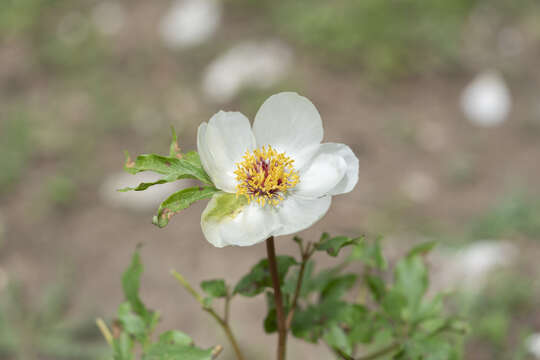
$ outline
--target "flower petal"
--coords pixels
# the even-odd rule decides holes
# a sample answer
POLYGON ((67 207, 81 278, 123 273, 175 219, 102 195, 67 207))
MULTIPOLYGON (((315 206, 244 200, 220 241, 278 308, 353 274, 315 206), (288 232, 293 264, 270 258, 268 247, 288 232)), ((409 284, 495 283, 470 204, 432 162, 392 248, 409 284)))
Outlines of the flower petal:
POLYGON ((243 246, 248 246, 256 244, 265 240, 272 235, 273 231, 279 229, 280 225, 276 210, 270 206, 261 207, 258 203, 254 202, 250 204, 243 203, 237 204, 239 206, 226 207, 235 201, 230 197, 236 198, 236 195, 222 193, 214 195, 201 217, 201 224, 202 230, 207 240, 216 247, 222 247, 230 245, 243 246))
POLYGON ((236 192, 236 182, 234 172, 236 168, 236 163, 240 161, 247 150, 252 151, 256 145, 254 136, 251 130, 249 120, 242 114, 238 112, 226 112, 220 111, 213 116, 208 123, 203 123, 199 126, 197 147, 204 168, 211 178, 217 188, 227 192, 236 192))
POLYGON ((329 191, 329 195, 335 195, 347 193, 353 190, 358 181, 359 167, 359 161, 357 157, 353 152, 350 147, 344 144, 334 143, 325 143, 320 146, 319 154, 330 154, 336 156, 340 156, 346 164, 346 170, 342 179, 334 188, 329 191))
POLYGON ((259 147, 265 145, 270 145, 280 152, 284 152, 295 161, 294 165, 296 169, 301 169, 312 157, 318 149, 323 137, 323 132, 322 121, 319 113, 310 100, 295 93, 289 92, 283 92, 272 96, 265 101, 256 115, 253 126, 253 130, 259 147))
POLYGON ((286 235, 298 232, 306 229, 321 219, 327 212, 331 204, 331 196, 326 196, 316 199, 305 199, 290 195, 280 205, 278 208, 278 214, 279 220, 282 226, 279 230, 272 232, 274 236, 286 235))
POLYGON ((298 184, 292 191, 295 195, 305 198, 312 199, 327 195, 341 182, 347 171, 347 164, 341 156, 331 153, 318 153, 315 157, 300 175, 300 180, 298 184))

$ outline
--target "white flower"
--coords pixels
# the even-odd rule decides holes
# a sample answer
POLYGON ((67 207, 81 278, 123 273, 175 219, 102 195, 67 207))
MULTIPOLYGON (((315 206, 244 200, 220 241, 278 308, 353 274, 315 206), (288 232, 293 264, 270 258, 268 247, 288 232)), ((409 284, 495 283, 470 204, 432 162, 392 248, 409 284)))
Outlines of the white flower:
POLYGON ((330 207, 332 195, 350 192, 358 181, 358 159, 349 147, 343 144, 329 143, 321 144, 323 133, 321 117, 314 105, 306 98, 294 93, 286 92, 271 96, 259 109, 252 128, 247 118, 239 112, 218 112, 209 121, 201 124, 198 130, 198 150, 203 166, 220 192, 213 197, 202 215, 201 223, 203 232, 208 241, 218 248, 229 245, 248 246, 261 242, 271 236, 287 235, 306 229, 322 218, 330 207))

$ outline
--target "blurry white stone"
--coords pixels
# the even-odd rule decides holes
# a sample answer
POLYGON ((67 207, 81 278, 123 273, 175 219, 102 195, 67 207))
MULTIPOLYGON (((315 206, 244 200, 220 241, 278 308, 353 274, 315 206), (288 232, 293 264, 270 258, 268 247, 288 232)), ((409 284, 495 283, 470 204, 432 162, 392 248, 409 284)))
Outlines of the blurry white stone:
POLYGON ((66 15, 62 18, 58 24, 57 29, 57 35, 60 41, 66 44, 71 46, 78 45, 86 39, 88 35, 88 24, 86 20, 81 13, 75 11, 66 15))
POLYGON ((512 57, 517 56, 523 51, 524 45, 524 39, 522 33, 518 30, 514 28, 508 27, 503 29, 502 29, 498 35, 497 41, 498 49, 499 53, 504 57, 512 57))
POLYGON ((188 47, 202 43, 214 34, 220 24, 222 9, 218 0, 176 0, 161 20, 159 31, 164 42, 168 47, 177 48, 188 47))
POLYGON ((104 1, 97 4, 94 8, 92 14, 93 22, 99 32, 105 35, 114 35, 120 32, 125 25, 126 17, 126 13, 124 8, 118 1, 104 1))
POLYGON ((285 76, 292 61, 292 52, 288 47, 278 41, 256 42, 249 41, 236 45, 214 60, 206 69, 203 80, 203 90, 213 100, 219 102, 226 102, 230 100, 244 87, 249 86, 263 89, 272 86, 285 76))
POLYGON ((401 184, 401 189, 404 194, 410 199, 415 202, 419 203, 423 203, 431 199, 437 190, 438 186, 434 179, 428 174, 420 171, 416 171, 409 174, 404 178, 401 184))
POLYGON ((438 275, 440 286, 448 286, 452 287, 461 286, 473 291, 477 291, 482 289, 489 275, 496 269, 507 267, 513 264, 517 258, 519 250, 516 246, 511 243, 502 241, 483 240, 475 242, 465 247, 454 254, 446 257, 441 260, 440 274, 438 275))
POLYGON ((179 190, 179 185, 183 180, 172 183, 169 183, 153 186, 144 191, 136 191, 120 192, 116 190, 128 187, 136 187, 139 183, 146 182, 153 182, 161 178, 160 175, 148 172, 143 172, 135 175, 124 173, 116 173, 109 176, 101 186, 99 193, 101 200, 109 206, 123 208, 138 211, 156 210, 160 203, 173 193, 179 190))
POLYGON ((540 333, 532 333, 526 340, 526 347, 529 353, 535 357, 535 358, 540 359, 540 333))
POLYGON ((429 121, 424 123, 419 127, 417 135, 417 139, 419 144, 426 150, 432 152, 440 151, 446 146, 447 140, 445 130, 440 122, 433 121, 429 121))
POLYGON ((483 72, 475 77, 475 78, 464 90, 461 97, 461 107, 466 117, 474 124, 480 126, 492 126, 500 124, 506 120, 511 109, 512 101, 510 92, 502 76, 496 71, 489 70, 483 72))

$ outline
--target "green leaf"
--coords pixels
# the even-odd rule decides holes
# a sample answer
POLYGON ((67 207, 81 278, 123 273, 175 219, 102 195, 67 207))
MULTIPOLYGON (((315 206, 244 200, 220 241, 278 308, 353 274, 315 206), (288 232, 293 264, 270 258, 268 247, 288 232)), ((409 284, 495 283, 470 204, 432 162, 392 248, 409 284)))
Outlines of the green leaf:
POLYGON ((176 130, 175 129, 173 125, 171 125, 171 130, 172 138, 169 151, 169 156, 171 157, 175 157, 180 154, 180 149, 178 145, 177 136, 176 130))
POLYGON ((364 279, 373 297, 376 302, 380 302, 384 297, 386 293, 386 286, 384 282, 380 277, 370 274, 365 274, 364 279))
POLYGON ((325 332, 331 325, 336 324, 343 320, 343 316, 347 310, 347 304, 340 301, 325 301, 315 305, 310 305, 303 309, 299 307, 296 311, 292 322, 291 329, 294 336, 309 342, 315 343, 323 336, 325 332))
POLYGON ((227 296, 227 290, 225 282, 223 279, 218 279, 214 280, 210 280, 204 281, 201 283, 201 287, 205 293, 214 298, 223 298, 227 296))
POLYGON ((144 171, 150 171, 164 175, 165 177, 154 183, 150 183, 142 184, 135 188, 126 188, 121 191, 137 190, 140 191, 158 183, 171 182, 181 179, 189 178, 197 180, 209 185, 214 185, 202 166, 198 153, 194 151, 185 154, 180 158, 177 156, 165 156, 154 154, 149 154, 139 155, 133 163, 127 152, 126 154, 126 163, 124 167, 125 171, 134 174, 144 171))
POLYGON ((131 353, 134 346, 134 343, 131 337, 126 333, 122 332, 119 337, 113 340, 113 360, 133 360, 135 356, 131 353))
POLYGON ((172 344, 177 345, 192 346, 193 342, 192 338, 188 335, 182 332, 174 330, 170 330, 160 334, 159 339, 159 343, 164 344, 172 344))
POLYGON ((417 255, 411 257, 407 257, 399 261, 394 269, 395 289, 406 297, 408 305, 408 309, 411 313, 411 316, 415 316, 417 312, 422 299, 428 287, 428 271, 421 257, 417 255))
POLYGON ((131 304, 128 302, 124 302, 119 306, 118 311, 118 320, 121 324, 124 331, 129 334, 135 337, 137 340, 142 341, 146 336, 146 326, 145 322, 142 317, 134 313, 132 310, 131 304))
POLYGON ((321 293, 321 299, 326 300, 338 300, 349 290, 353 287, 357 279, 357 275, 353 274, 347 274, 335 278, 330 281, 321 293))
POLYGON ((132 311, 143 319, 149 331, 151 331, 159 319, 159 314, 148 309, 146 307, 141 300, 139 296, 140 278, 144 269, 143 264, 141 263, 139 251, 137 249, 134 254, 130 265, 123 275, 122 280, 122 285, 125 299, 130 305, 132 311))
POLYGON ((350 329, 348 336, 350 341, 352 344, 363 343, 369 343, 372 339, 374 330, 373 327, 373 322, 371 318, 368 310, 365 306, 358 304, 352 304, 347 307, 347 311, 344 317, 345 323, 350 329))
POLYGON ((185 209, 195 202, 199 200, 210 198, 216 193, 220 191, 213 187, 191 187, 177 192, 168 197, 164 202, 162 202, 159 208, 158 213, 153 219, 153 224, 161 228, 166 226, 171 218, 180 211, 185 209))
MULTIPOLYGON (((267 259, 262 260, 253 267, 250 272, 239 281, 234 290, 235 295, 237 293, 247 297, 253 297, 263 292, 267 288, 272 288, 272 282, 267 259)), ((290 267, 299 263, 291 256, 278 256, 276 257, 278 272, 278 276, 281 284, 283 284, 284 279, 290 267)))
POLYGON ((339 236, 332 238, 326 233, 324 233, 319 242, 315 244, 315 249, 319 251, 326 251, 330 256, 335 257, 339 254, 340 250, 344 247, 355 244, 363 240, 363 238, 356 238, 352 239, 348 237, 344 236, 339 236))
POLYGON ((343 329, 336 324, 333 324, 329 329, 324 336, 324 339, 329 346, 333 348, 338 349, 350 356, 352 352, 352 346, 346 334, 343 329))
POLYGON ((380 238, 378 238, 374 241, 370 242, 366 241, 362 241, 356 242, 349 258, 349 260, 356 261, 360 261, 369 266, 381 270, 385 270, 387 267, 387 262, 382 252, 382 249, 380 243, 380 238))
POLYGON ((394 289, 390 289, 385 295, 381 302, 382 307, 386 313, 394 320, 402 320, 402 315, 403 310, 407 305, 407 298, 401 293, 394 289))
POLYGON ((141 360, 212 360, 212 349, 204 350, 191 346, 172 344, 165 344, 159 343, 151 346, 141 360))
POLYGON ((424 255, 428 253, 437 245, 437 241, 429 241, 420 244, 414 247, 407 253, 407 257, 413 257, 419 255, 424 255))

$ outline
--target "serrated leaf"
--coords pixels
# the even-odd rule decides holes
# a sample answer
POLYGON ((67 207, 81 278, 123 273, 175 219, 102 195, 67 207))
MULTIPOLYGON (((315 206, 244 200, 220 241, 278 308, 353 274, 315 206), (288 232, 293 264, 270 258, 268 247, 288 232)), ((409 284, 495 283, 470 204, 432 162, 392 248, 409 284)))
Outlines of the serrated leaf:
POLYGON ((437 241, 429 241, 420 244, 414 247, 407 253, 407 257, 413 257, 419 255, 424 255, 430 252, 437 245, 437 241))
POLYGON ((204 199, 210 198, 215 194, 219 192, 219 190, 213 187, 191 187, 177 192, 168 197, 164 202, 162 202, 159 208, 158 213, 153 220, 153 224, 161 228, 166 226, 171 218, 180 211, 185 209, 195 202, 204 199))
MULTIPOLYGON (((241 279, 235 287, 234 292, 247 297, 253 297, 263 292, 267 288, 272 288, 272 282, 267 259, 262 260, 253 267, 250 272, 241 279)), ((290 256, 278 256, 276 257, 278 272, 278 276, 281 284, 283 284, 284 279, 290 267, 298 264, 294 258, 290 256)))
POLYGON ((172 182, 181 179, 191 178, 202 182, 209 185, 213 185, 212 181, 202 166, 198 153, 194 151, 185 154, 180 158, 176 156, 164 156, 156 154, 149 154, 139 155, 133 163, 126 152, 126 163, 124 167, 125 171, 134 174, 144 171, 150 171, 164 175, 163 178, 154 183, 150 183, 142 184, 135 188, 126 188, 122 191, 135 190, 143 190, 153 185, 166 182, 172 182))
POLYGON ((192 338, 188 335, 182 332, 174 330, 170 330, 160 334, 159 339, 159 343, 164 344, 170 344, 188 346, 192 346, 193 342, 192 338))
POLYGON ((144 360, 212 360, 212 349, 205 350, 191 346, 158 343, 151 346, 142 358, 144 360))
POLYGON ((326 251, 330 256, 335 257, 337 256, 342 248, 350 245, 355 244, 362 240, 362 238, 356 238, 352 239, 348 237, 344 236, 339 236, 331 238, 328 234, 324 233, 320 241, 314 245, 316 250, 321 251, 326 251))
POLYGON ((217 279, 213 280, 208 280, 204 281, 201 283, 201 287, 205 293, 214 298, 223 298, 227 296, 227 290, 225 282, 223 279, 217 279))

